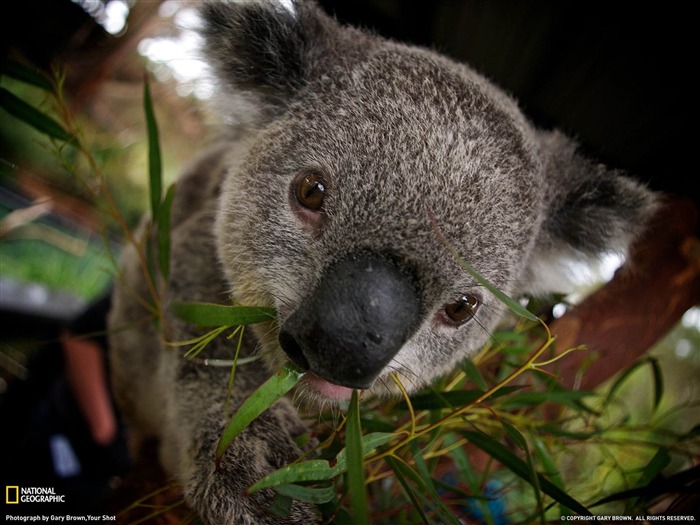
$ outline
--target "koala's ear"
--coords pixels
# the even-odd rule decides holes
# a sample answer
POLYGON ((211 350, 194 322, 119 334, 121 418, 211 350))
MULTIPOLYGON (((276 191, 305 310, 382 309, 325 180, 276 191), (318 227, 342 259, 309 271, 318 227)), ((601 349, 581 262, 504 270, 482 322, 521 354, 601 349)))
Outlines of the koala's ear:
POLYGON ((566 292, 565 285, 566 263, 573 261, 589 262, 611 252, 625 256, 630 245, 645 227, 647 220, 657 207, 657 199, 654 193, 638 182, 600 164, 594 163, 577 153, 576 144, 559 132, 541 132, 539 136, 545 181, 545 201, 544 220, 535 246, 529 278, 531 291, 536 293, 551 292, 566 292))
MULTIPOLYGON (((211 60, 228 99, 227 104, 237 113, 241 113, 241 108, 236 106, 247 105, 254 113, 251 120, 273 116, 284 111, 297 92, 323 68, 325 61, 330 59, 338 39, 342 37, 343 29, 310 1, 249 0, 240 2, 222 1, 205 3, 200 9, 203 22, 201 32, 205 39, 205 50, 207 57, 211 60)), ((237 120, 241 120, 241 115, 234 115, 237 120)))

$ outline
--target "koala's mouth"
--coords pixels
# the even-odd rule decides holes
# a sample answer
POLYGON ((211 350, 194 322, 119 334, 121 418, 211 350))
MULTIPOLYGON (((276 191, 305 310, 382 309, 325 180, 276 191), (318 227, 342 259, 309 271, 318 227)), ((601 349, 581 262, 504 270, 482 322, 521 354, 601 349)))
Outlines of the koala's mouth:
POLYGON ((326 398, 337 401, 342 401, 350 399, 353 389, 348 387, 332 383, 329 381, 312 372, 307 372, 302 382, 305 387, 326 398))

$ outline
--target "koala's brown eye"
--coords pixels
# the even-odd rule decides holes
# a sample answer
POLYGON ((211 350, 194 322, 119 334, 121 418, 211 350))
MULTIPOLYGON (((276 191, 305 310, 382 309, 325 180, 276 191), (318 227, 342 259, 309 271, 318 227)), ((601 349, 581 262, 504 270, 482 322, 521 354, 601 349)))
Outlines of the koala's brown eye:
POLYGON ((296 196, 299 203, 304 207, 312 211, 320 211, 322 207, 325 195, 327 183, 323 175, 316 172, 303 173, 297 183, 296 196))
POLYGON ((481 303, 480 299, 477 295, 471 294, 465 294, 456 301, 452 303, 445 305, 444 309, 444 313, 449 323, 459 326, 465 323, 473 318, 481 303))

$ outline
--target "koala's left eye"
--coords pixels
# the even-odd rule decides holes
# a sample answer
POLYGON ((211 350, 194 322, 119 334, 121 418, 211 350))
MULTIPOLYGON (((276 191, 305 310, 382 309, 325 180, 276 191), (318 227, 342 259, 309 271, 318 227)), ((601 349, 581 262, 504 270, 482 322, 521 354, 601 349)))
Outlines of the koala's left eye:
POLYGON ((325 177, 319 172, 312 171, 310 172, 304 172, 299 175, 296 181, 296 198, 301 205, 308 210, 317 212, 321 210, 324 201, 327 184, 325 177))
POLYGON ((474 294, 469 293, 463 295, 456 301, 444 306, 444 315, 448 323, 455 326, 459 326, 467 322, 473 318, 481 303, 480 298, 474 294))

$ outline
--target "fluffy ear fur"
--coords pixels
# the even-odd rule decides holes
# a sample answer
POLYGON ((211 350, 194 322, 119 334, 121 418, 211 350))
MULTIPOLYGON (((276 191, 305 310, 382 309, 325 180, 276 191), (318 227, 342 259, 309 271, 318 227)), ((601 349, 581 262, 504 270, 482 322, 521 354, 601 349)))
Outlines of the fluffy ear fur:
POLYGON ((265 122, 284 112, 308 83, 325 75, 330 75, 333 67, 346 63, 359 53, 364 54, 371 46, 371 40, 363 33, 352 28, 342 28, 311 2, 301 1, 290 2, 288 7, 279 1, 259 0, 238 2, 209 2, 201 8, 206 56, 212 61, 224 92, 221 93, 227 108, 236 108, 237 114, 232 116, 236 121, 246 123, 258 121, 265 122), (244 102, 250 113, 246 115, 234 101, 244 102))
POLYGON ((647 219, 656 207, 656 201, 653 193, 639 183, 601 164, 594 163, 580 155, 576 150, 576 144, 559 132, 540 132, 546 195, 544 201, 545 215, 541 230, 536 242, 531 268, 531 290, 535 293, 566 291, 566 264, 572 261, 589 261, 608 253, 626 254, 630 245, 641 232, 647 219))

